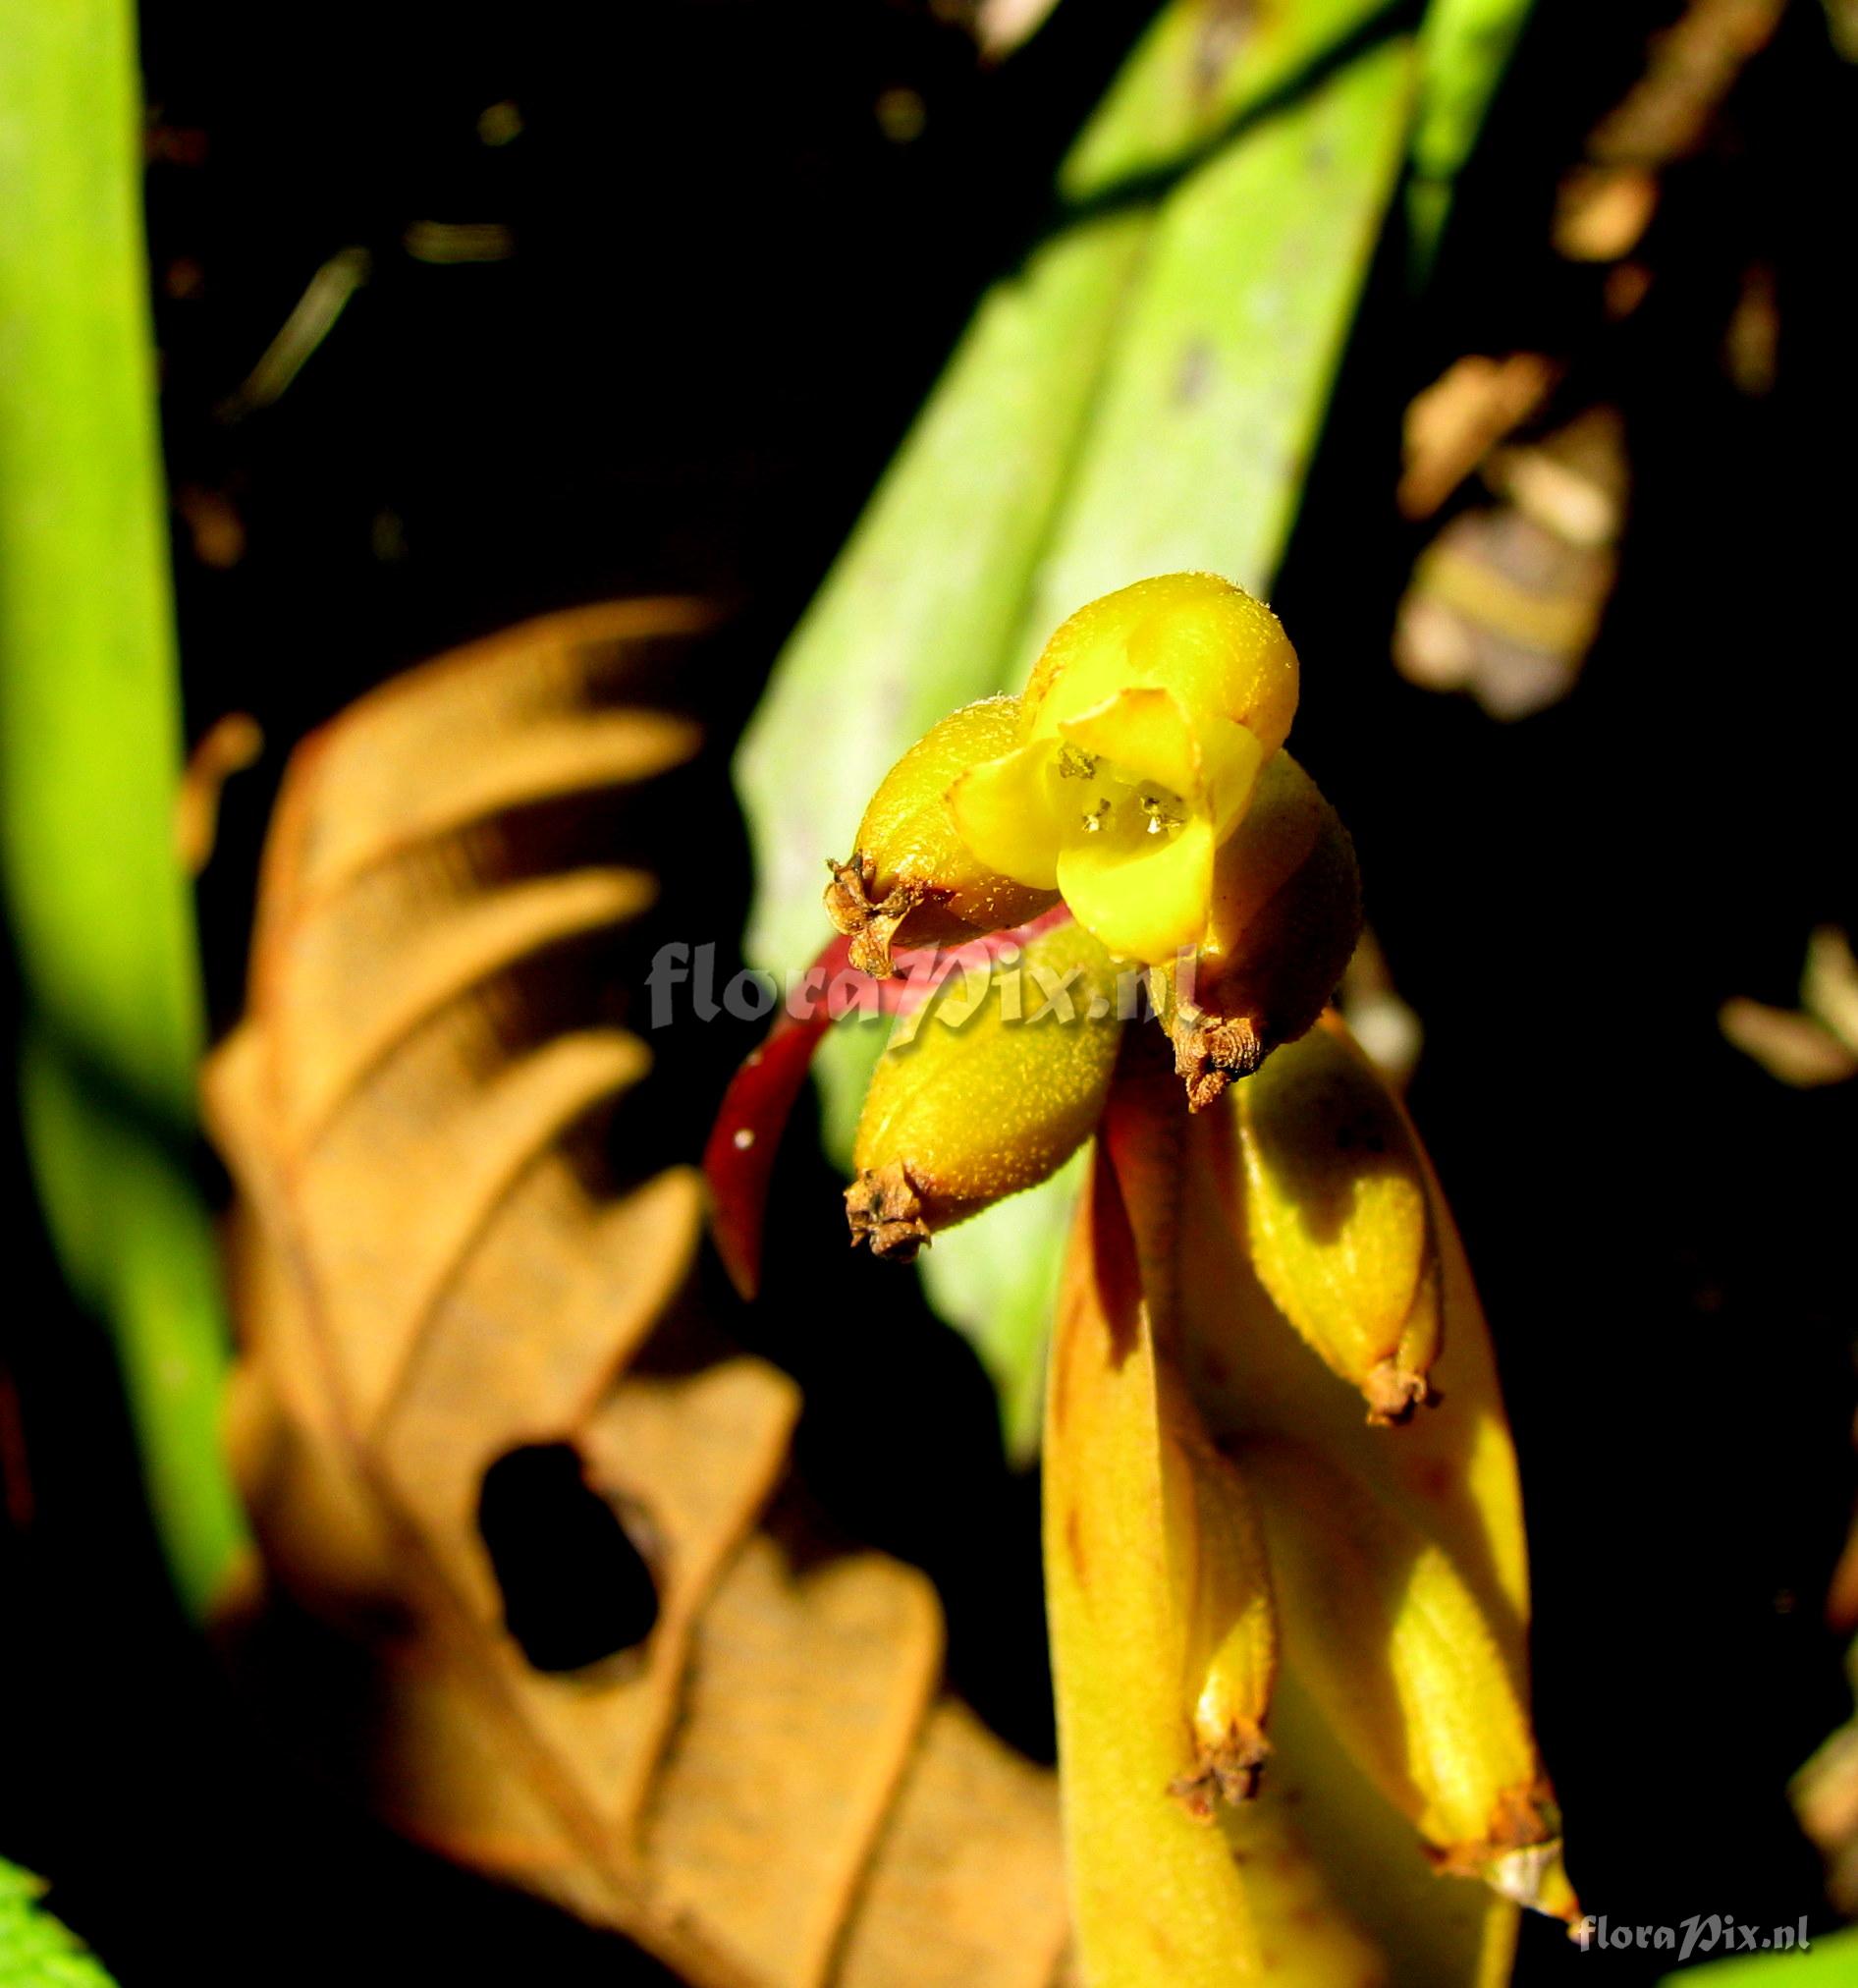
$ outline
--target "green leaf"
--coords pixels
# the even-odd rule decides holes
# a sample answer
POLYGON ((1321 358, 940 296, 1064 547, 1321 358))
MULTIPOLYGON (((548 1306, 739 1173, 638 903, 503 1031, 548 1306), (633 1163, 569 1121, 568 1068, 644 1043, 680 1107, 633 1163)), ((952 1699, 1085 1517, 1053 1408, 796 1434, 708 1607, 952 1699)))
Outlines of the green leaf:
MULTIPOLYGON (((1349 325, 1409 135, 1412 48, 1378 0, 1323 0, 1268 12, 1240 32, 1228 6, 1175 0, 1143 39, 1059 172, 1059 220, 1018 268, 991 289, 834 569, 785 650, 735 764, 758 868, 749 956, 776 970, 814 957, 826 930, 820 900, 827 856, 847 856, 866 800, 890 765, 936 719, 958 704, 1017 685, 1052 628, 1090 598, 1151 574, 1203 567, 1265 590, 1283 557, 1349 325)), ((940 1238, 922 1262, 930 1301, 973 1338, 1000 1386, 1010 1433, 1025 1441, 1073 1185, 1066 1176, 940 1238)), ((829 1153, 843 1166, 869 1055, 832 1040, 818 1067, 829 1153)))
POLYGON ((246 1534, 242 1513, 222 1459, 220 1428, 226 1360, 221 1271, 215 1240, 186 1157, 42 1032, 27 1029, 21 1064, 22 1122, 56 1252, 82 1304, 112 1326, 126 1395, 136 1424, 149 1508, 178 1592, 196 1616, 207 1611, 246 1534))
POLYGON ((23 1077, 28 1152, 62 1264, 75 1290, 114 1327, 176 1579, 191 1602, 203 1603, 244 1530, 214 1434, 226 1345, 206 1213, 186 1177, 202 1020, 190 893, 174 845, 181 733, 139 192, 140 111, 134 15, 125 0, 6 0, 0 11, 0 869, 22 975, 29 1045, 23 1077))
POLYGON ((43 1881, 0 1858, 0 1988, 115 1988, 110 1975, 61 1922, 35 1905, 45 1888, 43 1881))
POLYGON ((1456 178, 1471 156, 1498 89, 1532 11, 1532 0, 1430 0, 1419 36, 1420 91, 1411 149, 1412 173, 1407 192, 1409 253, 1414 277, 1421 281, 1430 268, 1446 226, 1456 178))
POLYGON ((1014 645, 1023 668, 1057 625, 1083 603, 1151 574, 1212 569, 1257 592, 1268 590, 1289 536, 1338 362, 1401 156, 1410 75, 1408 46, 1399 40, 1372 48, 1215 155, 1177 188, 1160 214, 1014 645))
MULTIPOLYGON (((1672 1988, 1845 1988, 1858 1977, 1858 1928, 1849 1928, 1816 1940, 1807 1950, 1766 1952, 1725 1959, 1662 1976, 1660 1984, 1672 1984, 1672 1988)), ((1757 1938, 1773 1937, 1768 1931, 1757 1931, 1757 1938)))

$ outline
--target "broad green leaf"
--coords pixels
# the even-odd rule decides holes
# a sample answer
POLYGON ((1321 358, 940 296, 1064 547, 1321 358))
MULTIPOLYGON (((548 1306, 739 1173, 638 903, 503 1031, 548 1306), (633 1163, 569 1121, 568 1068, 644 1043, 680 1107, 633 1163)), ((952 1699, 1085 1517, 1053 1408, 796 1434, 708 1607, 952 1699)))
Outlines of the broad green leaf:
POLYGON ((236 1505, 212 1433, 225 1353, 206 1214, 185 1179, 202 1021, 188 885, 174 849, 181 736, 139 194, 140 107, 134 15, 126 0, 0 0, 0 861, 32 1041, 24 1077, 29 1154, 67 1277, 115 1328, 174 1571, 190 1600, 201 1602, 242 1533, 236 1505))
MULTIPOLYGON (((1661 1988, 1844 1988, 1858 1977, 1858 1928, 1848 1928, 1817 1940, 1806 1950, 1759 1952, 1716 1960, 1661 1977, 1661 1988)), ((1797 1928, 1748 1928, 1759 1942, 1773 1939, 1776 1932, 1794 1932, 1797 1928)), ((1685 1927, 1670 1929, 1681 1941, 1685 1927)), ((1701 1922, 1706 1936, 1710 1927, 1707 1917, 1701 1922)))
MULTIPOLYGON (((865 801, 888 767, 937 718, 960 703, 1017 685, 1050 630, 1096 594, 1157 572, 1204 567, 1264 590, 1283 556, 1342 348, 1407 139, 1411 46, 1376 0, 1325 0, 1270 12, 1239 33, 1231 10, 1200 0, 1175 0, 1143 39, 1059 172, 1060 216, 1052 232, 989 293, 826 582, 784 652, 735 764, 759 873, 749 957, 776 970, 813 957, 824 935, 825 858, 847 855, 865 801)), ((977 1339, 1019 1436, 1028 1427, 1070 1182, 1064 1177, 941 1239, 922 1261, 932 1302, 977 1339)), ((850 1030, 835 1030, 818 1067, 828 1152, 843 1165, 870 1054, 850 1030)))
POLYGON ((1375 46, 1220 152, 1176 190, 1158 217, 1141 282, 1131 299, 1019 633, 1018 655, 1026 665, 1058 623, 1087 601, 1148 576, 1177 570, 1214 570, 1258 593, 1268 590, 1289 535, 1338 361, 1402 152, 1411 51, 1398 40, 1375 46))
POLYGON ((1492 103, 1531 13, 1533 0, 1431 0, 1419 35, 1420 86, 1411 150, 1412 173, 1407 192, 1409 252, 1414 275, 1422 279, 1431 266, 1448 218, 1455 180, 1472 154, 1492 103))
POLYGON ((76 1936, 35 1903, 46 1888, 42 1880, 0 1858, 0 1988, 113 1988, 112 1978, 76 1936))

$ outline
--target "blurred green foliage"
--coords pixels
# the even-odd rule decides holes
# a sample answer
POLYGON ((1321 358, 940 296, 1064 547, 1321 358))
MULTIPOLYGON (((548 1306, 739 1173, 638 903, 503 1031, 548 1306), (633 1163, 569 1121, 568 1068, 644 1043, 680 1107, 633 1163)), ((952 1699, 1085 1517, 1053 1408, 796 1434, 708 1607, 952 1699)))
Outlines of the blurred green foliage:
POLYGON ((0 1988, 112 1988, 111 1976, 61 1922, 37 1906, 36 1901, 45 1888, 39 1879, 0 1858, 0 1988))
POLYGON ((1411 167, 1406 202, 1409 265, 1417 281, 1429 273, 1447 224, 1455 180, 1471 156, 1497 91, 1532 11, 1533 0, 1431 0, 1419 37, 1421 81, 1411 147, 1411 167))
MULTIPOLYGON (((1760 1953, 1721 1960, 1662 1977, 1662 1988, 1684 1983, 1686 1988, 1845 1988, 1858 1979, 1858 1928, 1849 1928, 1817 1940, 1809 1950, 1760 1953)), ((1752 1929, 1758 1939, 1770 1936, 1759 1929, 1752 1929)))
POLYGON ((152 1510, 181 1593, 203 1607, 244 1532, 217 1436, 226 1344, 213 1239, 190 1170, 202 1007, 189 886, 175 848, 181 729, 140 195, 140 102, 134 15, 126 0, 5 0, 0 12, 0 861, 24 1005, 21 1090, 28 1155, 60 1263, 81 1301, 111 1324, 142 1451, 152 1510))

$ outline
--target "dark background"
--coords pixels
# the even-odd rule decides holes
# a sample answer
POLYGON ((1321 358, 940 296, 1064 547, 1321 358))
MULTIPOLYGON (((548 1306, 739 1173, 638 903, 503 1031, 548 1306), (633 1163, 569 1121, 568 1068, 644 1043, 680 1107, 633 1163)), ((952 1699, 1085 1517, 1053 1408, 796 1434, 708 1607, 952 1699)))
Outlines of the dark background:
MULTIPOLYGON (((1407 307, 1393 244, 1371 289, 1277 603, 1306 659, 1298 744, 1357 837, 1375 924, 1428 1040, 1411 1100, 1464 1226, 1498 1339, 1522 1458, 1537 1583, 1538 1714, 1585 1903, 1618 1922, 1831 1920, 1783 1795, 1786 1778, 1851 1705, 1821 1601, 1853 1501, 1852 1152, 1858 1086, 1790 1092, 1721 1041, 1716 1007, 1737 992, 1789 1006, 1811 925, 1858 926, 1851 833, 1853 327, 1843 302, 1858 91, 1804 3, 1743 80, 1710 147, 1671 174, 1650 245, 1660 279, 1628 326, 1601 335, 1597 276, 1545 250, 1555 182, 1674 9, 1632 3, 1542 7, 1465 192, 1431 302, 1407 307), (1419 539, 1391 505, 1404 401, 1461 352, 1569 353, 1583 387, 1624 409, 1635 483, 1619 590, 1582 683, 1562 705, 1513 726, 1401 683, 1387 661, 1394 607, 1419 539), (1751 401, 1723 377, 1722 330, 1750 261, 1775 269, 1782 334, 1775 391, 1751 401)), ((906 0, 688 0, 598 10, 537 0, 467 28, 459 10, 342 1, 302 13, 148 0, 149 214, 190 731, 240 708, 263 723, 266 758, 233 787, 201 905, 215 1026, 236 1015, 259 834, 289 745, 370 684, 454 642, 545 609, 632 590, 699 590, 734 610, 693 690, 725 746, 983 286, 1037 231, 1053 164, 1149 11, 1066 3, 1027 52, 988 74, 961 32, 906 0), (368 250, 372 275, 281 399, 241 416, 226 407, 317 267, 351 246, 368 250), (417 220, 504 223, 515 252, 497 263, 430 266, 402 247, 417 220), (900 86, 922 98, 921 136, 887 138, 875 105, 900 86), (479 114, 516 103, 521 135, 487 146, 479 114)), ((56 1878, 53 1902, 133 1987, 153 1980, 631 1979, 614 1944, 397 1847, 317 1789, 237 1704, 167 1600, 106 1346, 61 1299, 29 1217, 16 1242, 0 1395, 29 1462, 32 1504, 5 1533, 0 1849, 56 1878)), ((816 1246, 844 1282, 833 1184, 800 1163, 786 1176, 775 1303, 739 1326, 808 1381, 807 1472, 861 1534, 929 1565, 950 1599, 956 1678, 1011 1738, 1047 1749, 1032 1488, 1000 1463, 979 1370, 956 1341, 917 1315, 853 1332, 799 1280, 816 1246)), ((1524 1980, 1651 1978, 1650 1956, 1574 1956, 1541 1923, 1526 1929, 1524 1980)), ((695 1075, 660 1124, 666 1148, 697 1146, 714 1075, 695 1075)), ((740 836, 725 826, 713 860, 738 878, 740 836)))

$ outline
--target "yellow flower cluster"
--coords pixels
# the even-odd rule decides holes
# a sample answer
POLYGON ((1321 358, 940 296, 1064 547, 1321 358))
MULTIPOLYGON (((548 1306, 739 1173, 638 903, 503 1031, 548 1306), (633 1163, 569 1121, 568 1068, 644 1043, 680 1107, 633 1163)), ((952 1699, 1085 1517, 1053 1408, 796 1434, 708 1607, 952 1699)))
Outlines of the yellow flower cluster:
POLYGON ((837 866, 827 904, 840 927, 865 941, 865 965, 884 972, 893 936, 916 944, 996 928, 1028 915, 1026 906, 1059 897, 1112 955, 1159 966, 1205 941, 1213 908, 1217 852, 1244 817, 1265 767, 1286 737, 1297 701, 1298 659, 1275 615, 1243 590, 1210 574, 1181 574, 1141 581, 1079 610, 1050 639, 1019 698, 986 700, 945 719, 892 771, 867 811, 852 863, 837 866))
POLYGON ((931 995, 879 1060, 855 1140, 850 1228, 876 1254, 907 1258, 941 1229, 1048 1177, 1085 1140, 1096 1141, 1055 1327, 1045 1445, 1046 1566, 1074 1925, 1085 1979, 1130 1988, 1418 1979, 1492 1987, 1507 1974, 1518 1903, 1569 1920, 1578 1914, 1527 1709, 1527 1572, 1514 1462, 1482 1315, 1441 1192, 1406 1116, 1327 1004, 1359 930, 1358 880, 1346 831, 1284 745, 1298 697, 1298 658, 1271 610, 1222 579, 1186 573, 1139 582, 1082 609, 1053 635, 1021 695, 966 706, 931 730, 883 782, 826 897, 855 966, 888 976, 895 949, 1011 932, 931 995), (1188 1113, 1153 1033, 1126 1026, 1133 978, 1168 1031, 1188 1113), (1045 1026, 1016 996, 1023 974, 1065 994, 1066 1024, 1045 1026), (1432 1872, 1481 1880, 1480 1888, 1434 1885, 1432 1872))
POLYGON ((1018 740, 1011 750, 973 767, 954 783, 947 798, 959 838, 982 864, 1031 889, 1057 889, 1079 921, 1113 954, 1159 966, 1204 941, 1211 912, 1216 852, 1245 814, 1265 763, 1284 741, 1297 703, 1298 660, 1277 618, 1260 602, 1214 575, 1185 574, 1142 581, 1080 610, 1052 637, 1019 702, 1018 740))

